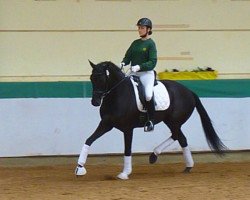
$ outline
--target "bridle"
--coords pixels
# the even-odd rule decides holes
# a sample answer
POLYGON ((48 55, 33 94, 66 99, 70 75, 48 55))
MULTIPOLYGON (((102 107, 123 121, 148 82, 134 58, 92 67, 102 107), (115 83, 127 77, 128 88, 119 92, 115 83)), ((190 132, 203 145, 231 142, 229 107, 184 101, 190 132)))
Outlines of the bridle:
POLYGON ((99 73, 94 73, 90 76, 92 77, 97 76, 95 77, 101 76, 105 76, 106 78, 105 84, 106 83, 104 88, 106 89, 102 90, 93 90, 93 95, 97 95, 101 96, 102 99, 106 97, 109 93, 120 85, 127 77, 127 76, 124 77, 117 83, 112 87, 109 90, 108 87, 108 77, 105 72, 97 72, 99 73))
POLYGON ((97 95, 103 97, 103 96, 108 88, 107 80, 108 80, 107 76, 104 74, 106 73, 100 72, 96 73, 92 73, 91 78, 93 77, 97 77, 105 75, 106 80, 105 81, 105 89, 103 90, 94 90, 93 88, 93 95, 97 95))

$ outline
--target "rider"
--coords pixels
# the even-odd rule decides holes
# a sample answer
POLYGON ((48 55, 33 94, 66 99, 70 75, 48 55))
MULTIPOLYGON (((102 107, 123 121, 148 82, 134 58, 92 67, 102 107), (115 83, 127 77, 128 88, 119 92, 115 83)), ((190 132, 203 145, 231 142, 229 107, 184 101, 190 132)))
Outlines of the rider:
POLYGON ((155 42, 149 37, 152 33, 152 23, 150 19, 146 18, 141 18, 137 23, 138 31, 140 38, 132 42, 125 55, 120 65, 122 67, 126 65, 131 64, 131 71, 135 73, 140 79, 144 87, 145 91, 146 101, 146 105, 148 116, 148 120, 145 124, 144 129, 145 132, 152 131, 154 130, 154 115, 155 109, 153 97, 153 89, 155 76, 153 68, 154 69, 156 65, 157 61, 157 52, 155 42))

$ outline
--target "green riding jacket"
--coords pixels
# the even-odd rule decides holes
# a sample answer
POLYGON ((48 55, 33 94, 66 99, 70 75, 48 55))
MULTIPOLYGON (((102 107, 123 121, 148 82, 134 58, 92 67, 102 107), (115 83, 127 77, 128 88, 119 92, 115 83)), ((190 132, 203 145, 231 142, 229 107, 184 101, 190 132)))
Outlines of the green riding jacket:
POLYGON ((157 61, 157 53, 156 46, 153 40, 151 38, 146 40, 138 39, 134 41, 133 42, 130 46, 125 55, 122 62, 124 62, 126 66, 127 65, 131 63, 131 66, 138 65, 141 67, 140 71, 149 71, 154 69, 156 65, 157 61))

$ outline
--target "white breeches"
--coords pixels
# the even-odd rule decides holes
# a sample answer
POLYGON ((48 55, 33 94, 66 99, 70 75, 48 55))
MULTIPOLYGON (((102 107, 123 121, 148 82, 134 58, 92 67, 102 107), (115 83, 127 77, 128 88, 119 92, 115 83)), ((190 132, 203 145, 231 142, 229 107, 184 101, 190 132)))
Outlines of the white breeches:
POLYGON ((151 71, 147 71, 139 72, 134 73, 134 75, 137 75, 140 79, 144 87, 145 91, 145 95, 146 101, 150 101, 152 99, 153 93, 154 81, 155 77, 154 72, 152 69, 151 71))

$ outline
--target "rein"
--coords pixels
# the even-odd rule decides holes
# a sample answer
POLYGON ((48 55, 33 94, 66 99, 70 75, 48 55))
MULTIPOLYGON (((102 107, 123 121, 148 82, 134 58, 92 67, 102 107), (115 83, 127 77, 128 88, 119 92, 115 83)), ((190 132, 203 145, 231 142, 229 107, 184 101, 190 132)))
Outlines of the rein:
MULTIPOLYGON (((110 89, 106 92, 104 92, 103 97, 104 98, 113 90, 121 84, 126 78, 130 77, 132 71, 130 69, 129 73, 125 73, 125 77, 110 89)), ((123 68, 122 66, 121 71, 123 68)))
POLYGON ((106 92, 103 93, 103 97, 101 98, 105 98, 108 94, 122 83, 127 77, 126 75, 122 80, 121 80, 115 85, 106 92))
MULTIPOLYGON (((106 97, 109 93, 119 86, 128 76, 125 76, 125 77, 112 87, 108 90, 107 89, 107 83, 105 87, 106 88, 105 91, 99 90, 92 91, 94 92, 92 93, 101 94, 102 98, 102 99, 106 97)), ((104 75, 104 73, 94 73, 96 74, 92 74, 92 76, 97 76, 104 75)), ((106 79, 108 79, 107 77, 106 79)))

